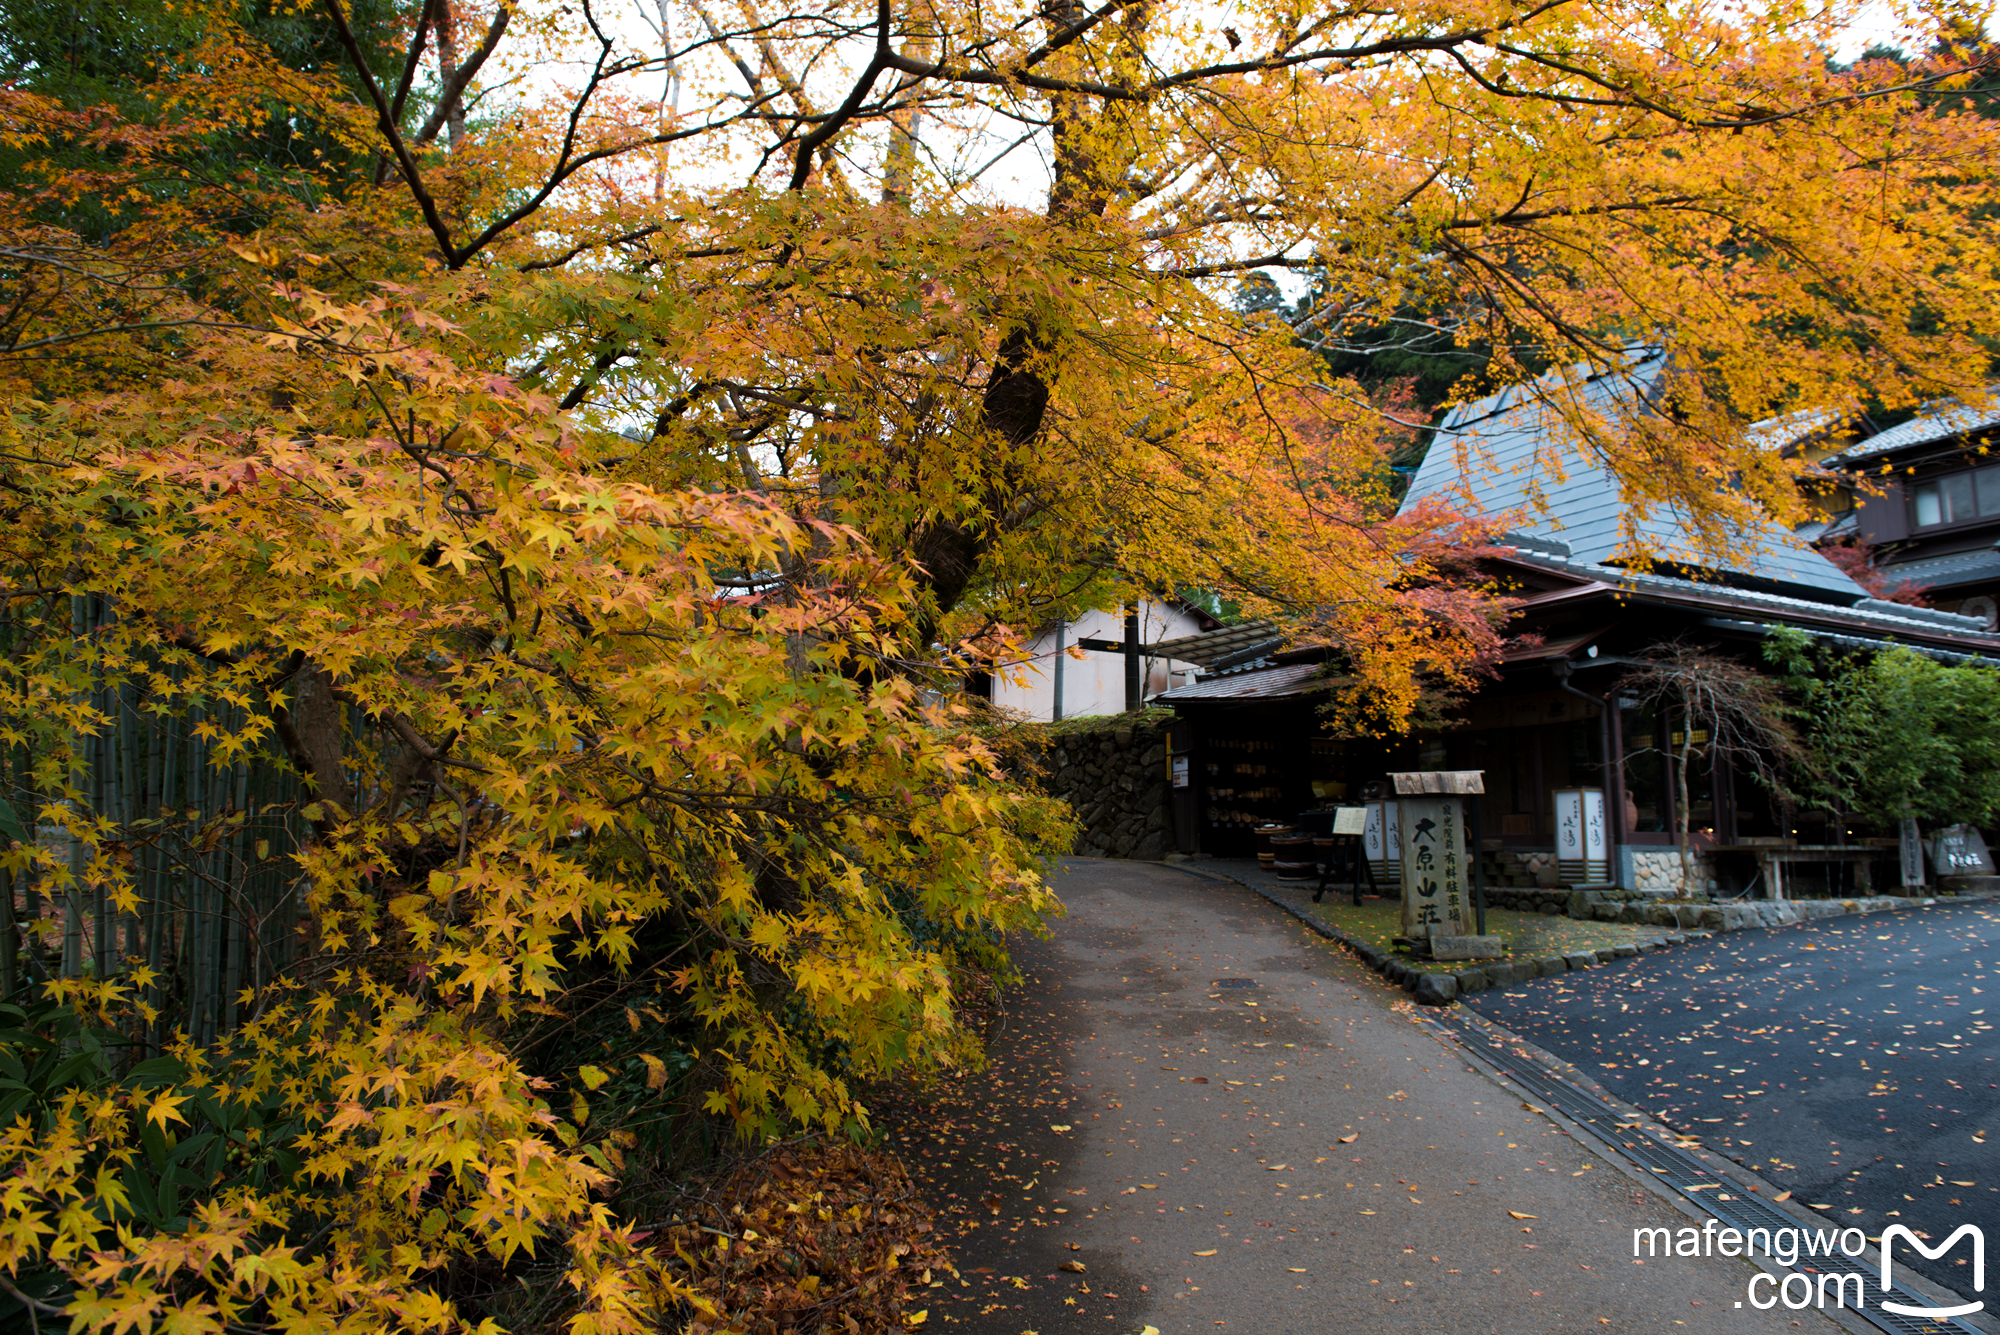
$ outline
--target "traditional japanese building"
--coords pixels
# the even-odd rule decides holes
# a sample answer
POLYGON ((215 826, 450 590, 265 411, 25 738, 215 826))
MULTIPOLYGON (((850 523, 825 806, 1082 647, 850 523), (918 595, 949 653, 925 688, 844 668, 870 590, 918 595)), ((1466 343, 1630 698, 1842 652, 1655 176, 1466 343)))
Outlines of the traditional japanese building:
MULTIPOLYGON (((1748 535, 1724 561, 1702 554, 1671 514, 1655 514, 1637 526, 1654 560, 1634 560, 1617 485, 1608 471, 1571 451, 1558 478, 1537 467, 1555 416, 1528 388, 1457 408, 1444 420, 1403 504, 1447 494, 1485 514, 1513 517, 1490 571, 1514 594, 1517 612, 1506 633, 1519 645, 1448 726, 1385 742, 1346 737, 1328 709, 1331 664, 1323 651, 1270 652, 1210 672, 1158 698, 1186 718, 1187 787, 1178 794, 1175 840, 1183 851, 1247 857, 1260 823, 1293 821, 1300 812, 1371 797, 1391 771, 1483 770, 1478 812, 1485 853, 1551 866, 1556 843, 1557 794, 1582 788, 1602 791, 1610 841, 1609 877, 1630 889, 1658 881, 1661 869, 1678 864, 1673 831, 1677 798, 1667 755, 1676 724, 1619 689, 1619 679, 1653 647, 1677 639, 1756 660, 1761 640, 1780 625, 1853 647, 1906 645, 1956 661, 2000 652, 1982 619, 1878 600, 1797 536, 1776 526, 1748 535)), ((1729 763, 1706 763, 1690 778, 1689 821, 1699 846, 1737 846, 1796 838, 1796 819, 1729 763)), ((1650 358, 1584 385, 1593 407, 1607 415, 1648 412, 1662 360, 1650 358)))
POLYGON ((1864 484, 1838 492, 1852 507, 1827 526, 1829 538, 1850 534, 1869 547, 1886 582, 1920 587, 1930 605, 1980 619, 1989 631, 2000 626, 2000 457, 1992 453, 2000 435, 2000 399, 1981 407, 1952 402, 1929 405, 1913 419, 1865 437, 1822 460, 1864 484))

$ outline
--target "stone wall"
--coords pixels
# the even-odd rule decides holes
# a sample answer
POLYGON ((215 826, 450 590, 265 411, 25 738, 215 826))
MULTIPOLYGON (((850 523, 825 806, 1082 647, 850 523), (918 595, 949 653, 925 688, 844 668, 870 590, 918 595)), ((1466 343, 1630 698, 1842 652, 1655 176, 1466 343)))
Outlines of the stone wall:
POLYGON ((1039 783, 1043 790, 1068 802, 1085 828, 1074 849, 1080 855, 1158 860, 1173 850, 1166 768, 1166 727, 1173 719, 1161 710, 1083 719, 1043 727, 1043 735, 1025 748, 1030 759, 1040 767, 1039 783))
POLYGON ((1695 872, 1691 882, 1685 873, 1677 850, 1645 850, 1633 849, 1631 856, 1635 888, 1648 894, 1681 896, 1689 893, 1703 895, 1715 893, 1716 882, 1707 856, 1697 853, 1694 859, 1695 872))

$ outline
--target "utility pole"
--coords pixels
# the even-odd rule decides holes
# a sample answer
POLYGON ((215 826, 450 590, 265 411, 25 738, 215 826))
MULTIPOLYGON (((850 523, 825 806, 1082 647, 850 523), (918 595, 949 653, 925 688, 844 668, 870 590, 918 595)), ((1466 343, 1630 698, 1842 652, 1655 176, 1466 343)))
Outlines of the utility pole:
POLYGON ((1064 643, 1066 627, 1066 620, 1059 620, 1056 630, 1056 642, 1054 662, 1053 701, 1052 721, 1061 721, 1063 714, 1064 662, 1066 655, 1064 643))
POLYGON ((1125 712, 1132 712, 1143 708, 1143 693, 1141 673, 1139 625, 1137 604, 1128 604, 1125 613, 1123 649, 1125 670, 1125 712))

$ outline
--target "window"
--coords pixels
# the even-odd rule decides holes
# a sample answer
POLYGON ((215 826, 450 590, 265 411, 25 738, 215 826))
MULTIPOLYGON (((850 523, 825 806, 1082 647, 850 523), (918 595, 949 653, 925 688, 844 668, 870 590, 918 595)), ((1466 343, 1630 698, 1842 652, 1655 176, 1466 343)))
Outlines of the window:
POLYGON ((2000 466, 1992 466, 1970 472, 1950 475, 1927 482, 1913 489, 1914 522, 1919 528, 1964 522, 1978 518, 2000 517, 2000 466))

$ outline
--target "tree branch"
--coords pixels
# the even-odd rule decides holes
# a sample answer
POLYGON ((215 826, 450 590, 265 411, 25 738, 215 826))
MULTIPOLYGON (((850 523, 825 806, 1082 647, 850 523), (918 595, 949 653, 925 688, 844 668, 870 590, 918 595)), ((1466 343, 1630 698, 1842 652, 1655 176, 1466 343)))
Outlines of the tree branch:
POLYGON ((378 125, 389 142, 408 186, 441 250, 449 268, 456 269, 462 261, 454 247, 449 230, 434 199, 423 182, 414 159, 399 131, 391 107, 370 69, 339 0, 323 0, 324 6, 334 22, 342 44, 378 114, 378 125))

